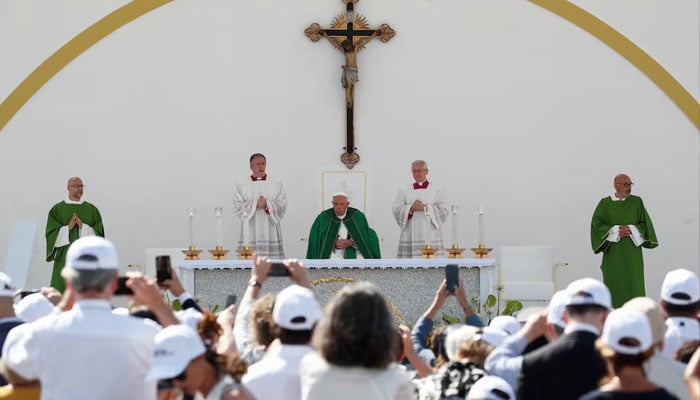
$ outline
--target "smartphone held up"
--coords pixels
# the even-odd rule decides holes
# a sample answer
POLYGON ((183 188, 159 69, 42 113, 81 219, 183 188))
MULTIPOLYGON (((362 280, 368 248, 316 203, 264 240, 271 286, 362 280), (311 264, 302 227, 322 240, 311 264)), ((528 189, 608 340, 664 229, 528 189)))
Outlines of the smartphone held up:
POLYGON ((459 268, 457 264, 448 264, 445 268, 445 277, 447 289, 448 292, 453 293, 458 286, 458 280, 459 268))
POLYGON ((158 283, 161 283, 172 278, 172 274, 171 259, 169 255, 159 255, 161 256, 156 256, 155 260, 156 272, 156 278, 158 283))

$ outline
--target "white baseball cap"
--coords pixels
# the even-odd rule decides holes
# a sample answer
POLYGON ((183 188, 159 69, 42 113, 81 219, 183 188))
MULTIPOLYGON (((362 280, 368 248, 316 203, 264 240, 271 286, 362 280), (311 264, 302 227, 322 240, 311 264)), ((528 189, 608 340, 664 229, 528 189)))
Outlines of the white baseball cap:
POLYGON ((445 353, 448 357, 449 360, 455 360, 460 348, 461 344, 471 339, 478 333, 479 329, 473 326, 460 324, 454 324, 447 327, 444 343, 445 353))
POLYGON ((688 305, 700 301, 700 281, 697 274, 685 269, 677 269, 667 273, 664 279, 661 289, 661 297, 665 302, 677 305, 688 305))
POLYGON ((277 294, 273 309, 273 320, 279 326, 286 329, 298 331, 303 330, 311 330, 322 315, 320 306, 313 293, 310 289, 294 284, 284 289, 277 294))
POLYGON ((565 290, 561 290, 554 293, 554 294, 550 300, 547 311, 547 323, 551 324, 556 325, 562 328, 566 326, 566 322, 564 320, 564 312, 566 304, 569 298, 568 292, 565 290))
POLYGON ((625 308, 629 307, 637 310, 645 314, 650 324, 652 335, 652 339, 655 344, 664 340, 665 333, 667 328, 665 322, 665 317, 661 308, 657 302, 650 298, 646 297, 636 297, 623 304, 625 308))
POLYGON ((98 236, 87 236, 79 239, 72 243, 69 248, 67 253, 65 267, 78 270, 118 269, 119 264, 116 250, 114 246, 110 241, 98 236))
POLYGON ((605 321, 601 338, 605 345, 619 353, 629 355, 634 355, 642 353, 648 350, 653 344, 651 328, 648 318, 644 313, 632 307, 622 307, 622 308, 614 310, 608 315, 605 321))
POLYGON ((0 297, 14 297, 16 289, 12 282, 11 278, 6 274, 0 271, 0 297))
POLYGON ((604 307, 608 309, 612 308, 610 290, 601 282, 592 278, 584 278, 571 282, 566 290, 568 294, 565 305, 567 306, 578 305, 596 305, 604 307))
POLYGON ((511 386, 502 378, 492 375, 488 375, 481 378, 472 385, 467 395, 466 400, 515 400, 515 395, 511 386))
POLYGON ((493 318, 489 324, 489 327, 495 328, 504 331, 507 335, 511 335, 515 333, 520 330, 521 326, 520 322, 515 317, 507 315, 500 315, 493 318))
POLYGON ((33 293, 23 298, 14 306, 14 310, 18 318, 19 318, 26 322, 32 322, 45 316, 51 314, 54 309, 54 305, 41 293, 33 293))
POLYGON ((509 335, 503 330, 499 328, 489 326, 481 329, 482 331, 474 335, 474 339, 482 341, 487 343, 497 348, 509 335))
POLYGON ((188 365, 192 360, 200 355, 205 353, 206 349, 199 334, 188 326, 181 324, 168 326, 156 334, 154 339, 153 360, 151 368, 146 377, 147 381, 172 378, 177 376, 184 372, 188 365))

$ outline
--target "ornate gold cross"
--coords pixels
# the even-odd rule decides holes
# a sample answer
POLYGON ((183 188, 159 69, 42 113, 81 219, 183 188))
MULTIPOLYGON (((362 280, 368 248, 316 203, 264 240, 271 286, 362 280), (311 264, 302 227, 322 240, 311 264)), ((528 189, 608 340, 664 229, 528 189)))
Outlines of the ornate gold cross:
POLYGON ((357 53, 363 49, 367 43, 376 37, 385 43, 395 36, 395 32, 388 24, 382 24, 376 29, 371 29, 363 16, 354 12, 354 5, 360 0, 340 0, 346 5, 346 12, 335 17, 329 29, 322 28, 316 23, 311 24, 303 33, 313 42, 319 41, 322 37, 327 39, 333 46, 345 55, 345 64, 342 68, 341 82, 346 94, 346 142, 345 151, 341 156, 341 161, 350 170, 360 160, 359 154, 355 152, 353 120, 354 92, 354 86, 359 81, 357 61, 357 53))

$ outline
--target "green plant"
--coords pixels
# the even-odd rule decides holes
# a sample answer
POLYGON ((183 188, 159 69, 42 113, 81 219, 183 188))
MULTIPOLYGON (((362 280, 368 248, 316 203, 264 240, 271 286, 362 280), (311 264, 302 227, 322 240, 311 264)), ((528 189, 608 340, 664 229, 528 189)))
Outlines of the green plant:
POLYGON ((496 289, 497 295, 490 294, 483 305, 483 312, 482 317, 486 316, 484 323, 489 323, 494 315, 512 315, 523 308, 523 306, 521 302, 517 300, 505 300, 505 305, 503 309, 499 311, 499 307, 501 303, 501 294, 503 290, 503 285, 498 285, 496 289))

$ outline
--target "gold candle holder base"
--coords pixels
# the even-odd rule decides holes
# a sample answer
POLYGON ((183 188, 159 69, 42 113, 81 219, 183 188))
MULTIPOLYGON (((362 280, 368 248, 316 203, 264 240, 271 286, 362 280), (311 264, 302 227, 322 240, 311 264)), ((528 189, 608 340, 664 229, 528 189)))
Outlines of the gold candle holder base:
POLYGON ((210 254, 211 253, 213 261, 214 260, 224 260, 226 255, 226 254, 230 252, 230 250, 226 250, 221 246, 216 246, 215 250, 209 250, 210 254))
POLYGON ((191 245, 192 246, 189 246, 187 250, 182 250, 182 251, 185 255, 185 260, 199 260, 199 254, 203 251, 201 250, 197 250, 195 246, 191 245))
POLYGON ((254 250, 251 250, 249 246, 243 246, 235 252, 239 254, 239 259, 244 260, 246 260, 253 259, 255 252, 254 250))
POLYGON ((464 248, 460 248, 458 244, 454 244, 451 248, 446 248, 446 250, 448 254, 448 258, 462 258, 462 254, 465 250, 464 248))
POLYGON ((422 255, 421 258, 435 258, 435 254, 437 253, 437 249, 434 248, 429 244, 419 249, 422 255))
POLYGON ((484 244, 479 244, 477 248, 471 248, 471 249, 475 254, 475 258, 489 258, 488 255, 491 250, 492 252, 492 248, 486 248, 484 244))

